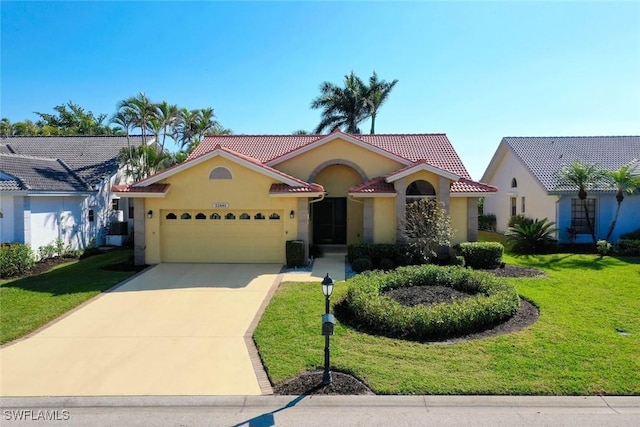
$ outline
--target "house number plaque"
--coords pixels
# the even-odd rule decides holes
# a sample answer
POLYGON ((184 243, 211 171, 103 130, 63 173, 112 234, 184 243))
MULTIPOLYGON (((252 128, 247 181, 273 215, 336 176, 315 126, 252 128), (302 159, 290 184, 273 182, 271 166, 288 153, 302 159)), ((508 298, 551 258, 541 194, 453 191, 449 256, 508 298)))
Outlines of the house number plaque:
POLYGON ((228 208, 229 206, 230 205, 226 202, 214 202, 214 208, 228 208))

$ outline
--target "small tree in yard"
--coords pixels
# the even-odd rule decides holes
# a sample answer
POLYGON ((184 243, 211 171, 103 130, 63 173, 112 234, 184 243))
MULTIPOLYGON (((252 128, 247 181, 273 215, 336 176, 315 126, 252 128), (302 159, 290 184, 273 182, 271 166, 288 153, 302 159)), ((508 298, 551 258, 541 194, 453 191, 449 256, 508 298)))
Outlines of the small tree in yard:
POLYGON ((430 199, 421 199, 406 206, 406 218, 402 230, 403 237, 412 253, 427 262, 438 255, 438 251, 441 246, 450 246, 453 231, 450 225, 450 218, 448 214, 436 200, 430 199))

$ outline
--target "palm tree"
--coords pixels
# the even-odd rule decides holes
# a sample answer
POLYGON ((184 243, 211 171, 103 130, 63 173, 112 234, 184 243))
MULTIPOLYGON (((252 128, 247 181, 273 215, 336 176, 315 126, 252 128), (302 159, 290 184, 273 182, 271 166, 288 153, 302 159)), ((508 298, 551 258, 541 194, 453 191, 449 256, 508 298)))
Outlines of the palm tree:
POLYGON ((167 135, 173 133, 180 116, 180 112, 176 104, 170 104, 166 101, 156 104, 156 110, 152 125, 156 134, 156 141, 160 143, 160 148, 163 152, 167 135), (161 143, 159 136, 161 132, 162 138, 161 143))
POLYGON ((617 171, 609 171, 609 177, 612 183, 615 187, 617 191, 616 195, 617 205, 614 218, 608 230, 605 240, 609 241, 617 222, 620 208, 626 194, 631 195, 640 187, 640 174, 638 171, 638 162, 631 162, 624 165, 617 171))
POLYGON ((14 126, 8 118, 2 118, 0 121, 0 135, 4 137, 11 136, 13 135, 14 131, 14 126))
POLYGON ((595 232, 594 225, 590 216, 587 201, 587 191, 598 185, 607 181, 609 177, 608 172, 599 168, 596 164, 583 163, 579 160, 575 160, 572 164, 562 167, 557 176, 558 180, 557 187, 562 188, 578 188, 578 196, 582 203, 588 228, 591 234, 594 244, 597 243, 595 232))
POLYGON ((292 135, 307 135, 310 133, 303 129, 299 129, 292 132, 292 135))
POLYGON ((387 99, 391 91, 398 82, 397 78, 391 82, 387 82, 383 80, 379 80, 375 71, 373 71, 373 75, 369 78, 369 84, 367 88, 366 99, 369 110, 369 115, 371 119, 371 128, 370 133, 375 134, 375 121, 377 116, 378 110, 387 99))
POLYGON ((311 108, 316 109, 322 109, 322 117, 320 122, 315 129, 314 133, 321 133, 326 129, 334 129, 337 127, 344 127, 347 133, 360 133, 359 124, 369 116, 369 111, 366 99, 367 87, 361 79, 352 72, 344 78, 344 87, 340 87, 330 82, 323 82, 320 87, 321 94, 311 102, 311 108))
POLYGON ((128 98, 118 103, 117 106, 118 112, 121 112, 130 115, 133 121, 133 125, 141 130, 143 143, 146 143, 147 132, 150 122, 154 117, 156 113, 156 107, 142 91, 137 96, 128 98))
POLYGON ((13 124, 13 134, 19 136, 32 136, 40 134, 40 129, 37 124, 32 121, 28 119, 21 122, 17 122, 13 124))

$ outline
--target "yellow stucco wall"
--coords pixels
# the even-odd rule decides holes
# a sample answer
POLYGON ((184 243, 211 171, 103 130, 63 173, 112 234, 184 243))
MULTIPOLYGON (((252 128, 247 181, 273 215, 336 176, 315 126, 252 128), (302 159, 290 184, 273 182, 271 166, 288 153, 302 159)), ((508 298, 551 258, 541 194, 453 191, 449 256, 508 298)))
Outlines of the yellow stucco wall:
POLYGON ((436 196, 438 196, 438 189, 439 177, 435 174, 431 172, 427 171, 419 171, 406 177, 407 186, 408 185, 415 181, 422 180, 429 182, 434 188, 436 192, 436 196))
POLYGON ((454 245, 468 240, 467 237, 467 198, 457 198, 450 198, 450 210, 451 226, 454 230, 454 233, 452 241, 452 246, 454 245))
POLYGON ((219 209, 226 212, 234 212, 237 216, 244 211, 262 211, 267 215, 273 212, 278 212, 283 220, 282 251, 282 261, 284 261, 284 240, 297 239, 297 219, 289 219, 289 212, 297 208, 297 198, 268 196, 270 187, 276 180, 221 157, 215 157, 167 178, 161 182, 170 184, 170 189, 166 197, 161 199, 145 199, 145 211, 153 210, 155 214, 152 219, 145 218, 145 230, 146 262, 150 264, 161 262, 160 222, 161 224, 160 211, 191 212, 214 209, 216 203, 227 203, 228 207, 219 209), (214 168, 224 166, 231 172, 233 180, 209 180, 209 174, 214 168))
POLYGON ((373 234, 375 243, 395 243, 396 239, 396 218, 395 207, 396 199, 392 197, 379 197, 374 199, 374 215, 373 219, 374 223, 374 229, 373 234))
POLYGON ((276 165, 275 168, 284 172, 305 180, 308 180, 311 173, 319 166, 326 162, 336 159, 346 159, 358 165, 366 174, 369 179, 400 169, 403 165, 393 160, 372 152, 364 148, 347 141, 340 139, 336 139, 326 143, 305 153, 276 165))

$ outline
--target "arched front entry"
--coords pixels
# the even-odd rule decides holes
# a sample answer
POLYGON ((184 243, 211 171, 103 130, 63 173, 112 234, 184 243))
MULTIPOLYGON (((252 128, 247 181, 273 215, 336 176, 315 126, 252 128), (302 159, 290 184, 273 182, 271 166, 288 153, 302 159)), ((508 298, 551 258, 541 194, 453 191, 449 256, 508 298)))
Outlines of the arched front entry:
POLYGON ((326 167, 316 174, 313 181, 322 185, 327 193, 326 197, 322 201, 311 204, 312 228, 312 243, 317 244, 350 244, 362 242, 363 222, 363 204, 348 198, 348 189, 363 182, 363 178, 358 171, 351 167, 343 164, 334 164, 326 167))

